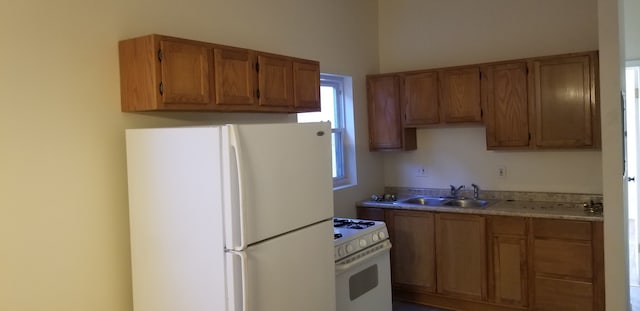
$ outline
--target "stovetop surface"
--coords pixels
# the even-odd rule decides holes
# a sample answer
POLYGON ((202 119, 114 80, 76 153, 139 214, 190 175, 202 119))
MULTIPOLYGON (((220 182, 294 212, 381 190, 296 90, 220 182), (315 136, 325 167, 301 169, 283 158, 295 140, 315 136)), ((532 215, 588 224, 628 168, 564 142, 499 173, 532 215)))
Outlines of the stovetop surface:
POLYGON ((385 229, 386 227, 384 222, 368 220, 348 218, 334 218, 334 240, 337 244, 338 240, 340 240, 340 242, 353 239, 371 232, 385 229))

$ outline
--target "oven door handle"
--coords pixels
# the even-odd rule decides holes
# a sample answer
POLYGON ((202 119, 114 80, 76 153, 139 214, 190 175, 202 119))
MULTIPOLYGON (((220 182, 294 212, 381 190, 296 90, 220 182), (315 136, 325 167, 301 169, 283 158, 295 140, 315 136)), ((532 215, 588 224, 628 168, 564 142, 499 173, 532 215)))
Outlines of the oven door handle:
POLYGON ((336 275, 341 274, 369 259, 376 256, 380 255, 381 253, 388 252, 391 248, 391 244, 389 240, 385 240, 385 241, 379 244, 371 247, 373 249, 367 250, 365 249, 363 254, 358 258, 352 261, 345 263, 336 263, 336 275))

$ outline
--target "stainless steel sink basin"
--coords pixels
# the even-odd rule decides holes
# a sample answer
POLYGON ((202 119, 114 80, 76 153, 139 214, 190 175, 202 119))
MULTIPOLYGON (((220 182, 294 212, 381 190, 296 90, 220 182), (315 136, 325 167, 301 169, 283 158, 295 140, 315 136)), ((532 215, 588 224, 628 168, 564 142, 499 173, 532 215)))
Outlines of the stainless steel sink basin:
POLYGON ((402 201, 402 203, 411 204, 423 205, 430 206, 440 206, 448 200, 443 198, 427 197, 414 197, 416 198, 412 198, 402 201))
POLYGON ((468 208, 476 208, 485 207, 490 204, 490 202, 485 200, 463 199, 454 199, 446 202, 442 205, 447 206, 459 207, 468 208))

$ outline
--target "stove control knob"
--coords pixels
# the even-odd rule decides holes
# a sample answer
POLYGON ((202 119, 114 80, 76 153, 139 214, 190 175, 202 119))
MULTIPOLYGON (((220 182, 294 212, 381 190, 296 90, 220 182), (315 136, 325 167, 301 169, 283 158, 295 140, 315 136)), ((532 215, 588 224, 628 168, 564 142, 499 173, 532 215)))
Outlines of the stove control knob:
POLYGON ((344 255, 344 251, 342 247, 338 248, 338 254, 339 256, 343 256, 344 255))
POLYGON ((365 246, 366 248, 367 242, 367 241, 363 239, 360 239, 359 242, 360 246, 364 248, 365 246))
POLYGON ((353 250, 354 250, 352 245, 350 244, 346 246, 346 252, 347 254, 353 252, 353 250))
POLYGON ((378 236, 381 240, 386 238, 386 235, 384 231, 382 231, 378 233, 378 236))
POLYGON ((372 236, 372 240, 375 242, 376 242, 380 239, 378 235, 379 234, 375 234, 375 232, 372 236))

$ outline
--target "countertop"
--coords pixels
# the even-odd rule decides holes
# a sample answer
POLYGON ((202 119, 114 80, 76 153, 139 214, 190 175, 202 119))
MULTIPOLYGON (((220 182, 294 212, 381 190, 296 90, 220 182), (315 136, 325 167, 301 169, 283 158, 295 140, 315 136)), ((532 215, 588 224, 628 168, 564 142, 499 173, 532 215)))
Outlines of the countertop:
POLYGON ((603 221, 603 217, 602 213, 592 213, 584 211, 583 207, 581 203, 562 202, 543 202, 529 201, 507 200, 489 200, 493 202, 486 207, 478 208, 468 208, 444 206, 427 206, 401 203, 403 199, 398 199, 397 201, 391 202, 385 202, 366 200, 358 202, 356 206, 367 207, 414 210, 420 210, 438 212, 463 213, 485 215, 515 216, 524 217, 576 220, 593 221, 603 221))

